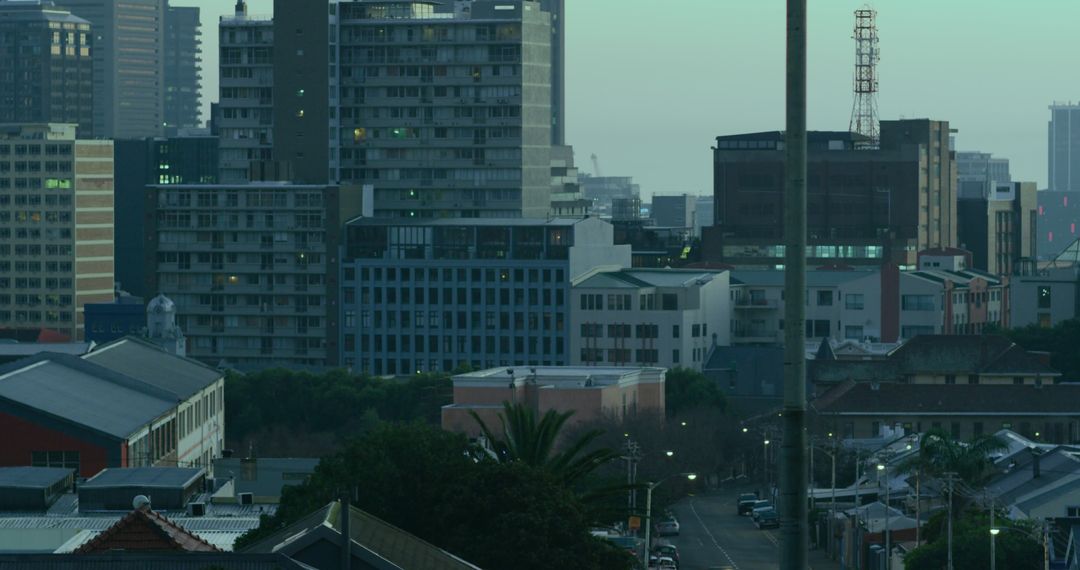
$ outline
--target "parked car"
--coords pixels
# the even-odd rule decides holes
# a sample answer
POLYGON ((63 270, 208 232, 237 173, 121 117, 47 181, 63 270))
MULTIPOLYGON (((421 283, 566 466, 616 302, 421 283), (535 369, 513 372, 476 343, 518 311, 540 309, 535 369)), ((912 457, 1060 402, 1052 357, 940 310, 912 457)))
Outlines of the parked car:
POLYGON ((769 501, 757 501, 751 510, 750 515, 753 520, 755 517, 755 513, 758 513, 766 509, 774 509, 773 504, 769 501))
POLYGON ((752 504, 758 500, 758 497, 756 493, 745 493, 740 495, 736 503, 737 505, 737 515, 748 515, 752 508, 752 504))
POLYGON ((672 558, 664 556, 658 558, 657 568, 662 569, 668 569, 673 570, 678 568, 678 566, 672 558))
POLYGON ((680 532, 680 526, 677 520, 669 520, 660 522, 656 526, 656 536, 677 536, 680 532))
POLYGON ((653 553, 659 556, 664 556, 672 558, 675 562, 677 568, 679 565, 679 554, 676 546, 669 544, 664 544, 654 547, 653 553))
POLYGON ((771 509, 762 512, 756 517, 755 524, 758 529, 779 528, 780 525, 778 515, 775 510, 771 509))
POLYGON ((761 515, 766 512, 776 512, 775 507, 769 506, 770 507, 760 508, 754 512, 751 516, 752 521, 756 522, 761 515))

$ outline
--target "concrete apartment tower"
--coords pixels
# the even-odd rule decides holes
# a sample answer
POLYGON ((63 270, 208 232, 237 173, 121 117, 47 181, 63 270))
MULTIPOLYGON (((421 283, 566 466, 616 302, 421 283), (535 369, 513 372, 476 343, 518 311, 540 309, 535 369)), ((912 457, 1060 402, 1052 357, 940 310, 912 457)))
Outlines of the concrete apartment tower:
POLYGON ((76 123, 78 137, 89 138, 93 133, 93 85, 92 38, 90 22, 72 15, 69 11, 36 2, 0 2, 0 37, 7 38, 3 44, 4 57, 0 58, 0 103, 0 123, 76 123))
POLYGON ((237 0, 234 16, 222 16, 219 25, 220 56, 218 128, 219 140, 219 182, 232 184, 249 180, 249 166, 252 162, 272 160, 273 148, 274 38, 273 21, 270 17, 249 15, 245 0, 237 0))
POLYGON ((1056 103, 1050 106, 1051 118, 1048 124, 1048 189, 1056 191, 1080 191, 1080 104, 1056 103))
POLYGON ((113 300, 114 280, 113 236, 113 141, 77 139, 75 124, 24 124, 0 126, 0 196, 12 198, 0 202, 0 330, 12 331, 17 338, 35 339, 34 331, 53 330, 73 340, 83 340, 83 306, 88 303, 105 303, 113 300))
POLYGON ((176 7, 168 6, 165 18, 164 76, 164 110, 166 131, 170 134, 175 132, 179 127, 202 127, 200 98, 201 90, 201 38, 200 9, 196 7, 176 7))
POLYGON ((165 0, 52 0, 57 5, 70 10, 73 14, 90 22, 93 34, 94 90, 94 135, 111 139, 140 138, 161 136, 165 122, 164 103, 164 39, 166 8, 165 0))

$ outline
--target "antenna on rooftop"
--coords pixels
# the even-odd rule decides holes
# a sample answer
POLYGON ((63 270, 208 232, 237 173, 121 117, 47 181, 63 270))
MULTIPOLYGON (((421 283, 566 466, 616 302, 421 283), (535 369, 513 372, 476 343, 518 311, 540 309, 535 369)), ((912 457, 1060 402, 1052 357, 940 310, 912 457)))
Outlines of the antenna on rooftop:
POLYGON ((876 11, 866 5, 862 8, 855 10, 855 24, 853 38, 856 44, 856 56, 854 78, 854 102, 849 127, 849 131, 870 137, 870 142, 861 146, 865 148, 879 148, 879 129, 877 107, 878 79, 875 67, 879 61, 878 34, 876 24, 876 11))

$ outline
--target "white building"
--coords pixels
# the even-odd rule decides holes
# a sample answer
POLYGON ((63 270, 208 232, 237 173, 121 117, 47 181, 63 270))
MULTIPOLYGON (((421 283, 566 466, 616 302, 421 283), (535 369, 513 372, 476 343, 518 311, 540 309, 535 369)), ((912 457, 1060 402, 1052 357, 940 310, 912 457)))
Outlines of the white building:
POLYGON ((713 271, 678 269, 626 269, 618 271, 601 271, 585 277, 572 286, 570 321, 570 358, 573 365, 641 365, 701 369, 711 347, 730 345, 730 322, 729 274, 725 271, 713 271))
MULTIPOLYGON (((860 269, 856 270, 816 270, 807 272, 806 338, 816 342, 825 337, 836 339, 875 340, 882 338, 881 271, 860 269)), ((784 292, 784 272, 769 270, 738 270, 732 272, 731 299, 734 306, 731 324, 733 343, 768 344, 783 342, 784 292)))

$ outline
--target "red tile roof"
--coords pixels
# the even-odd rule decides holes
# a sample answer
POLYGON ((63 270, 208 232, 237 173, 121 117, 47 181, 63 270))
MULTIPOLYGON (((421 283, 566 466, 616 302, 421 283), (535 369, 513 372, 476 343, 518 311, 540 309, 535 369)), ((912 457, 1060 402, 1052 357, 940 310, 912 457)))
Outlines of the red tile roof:
POLYGON ((216 552, 220 550, 176 524, 170 521, 166 517, 151 510, 147 506, 133 511, 108 529, 74 551, 75 555, 116 550, 141 551, 167 551, 216 552))

